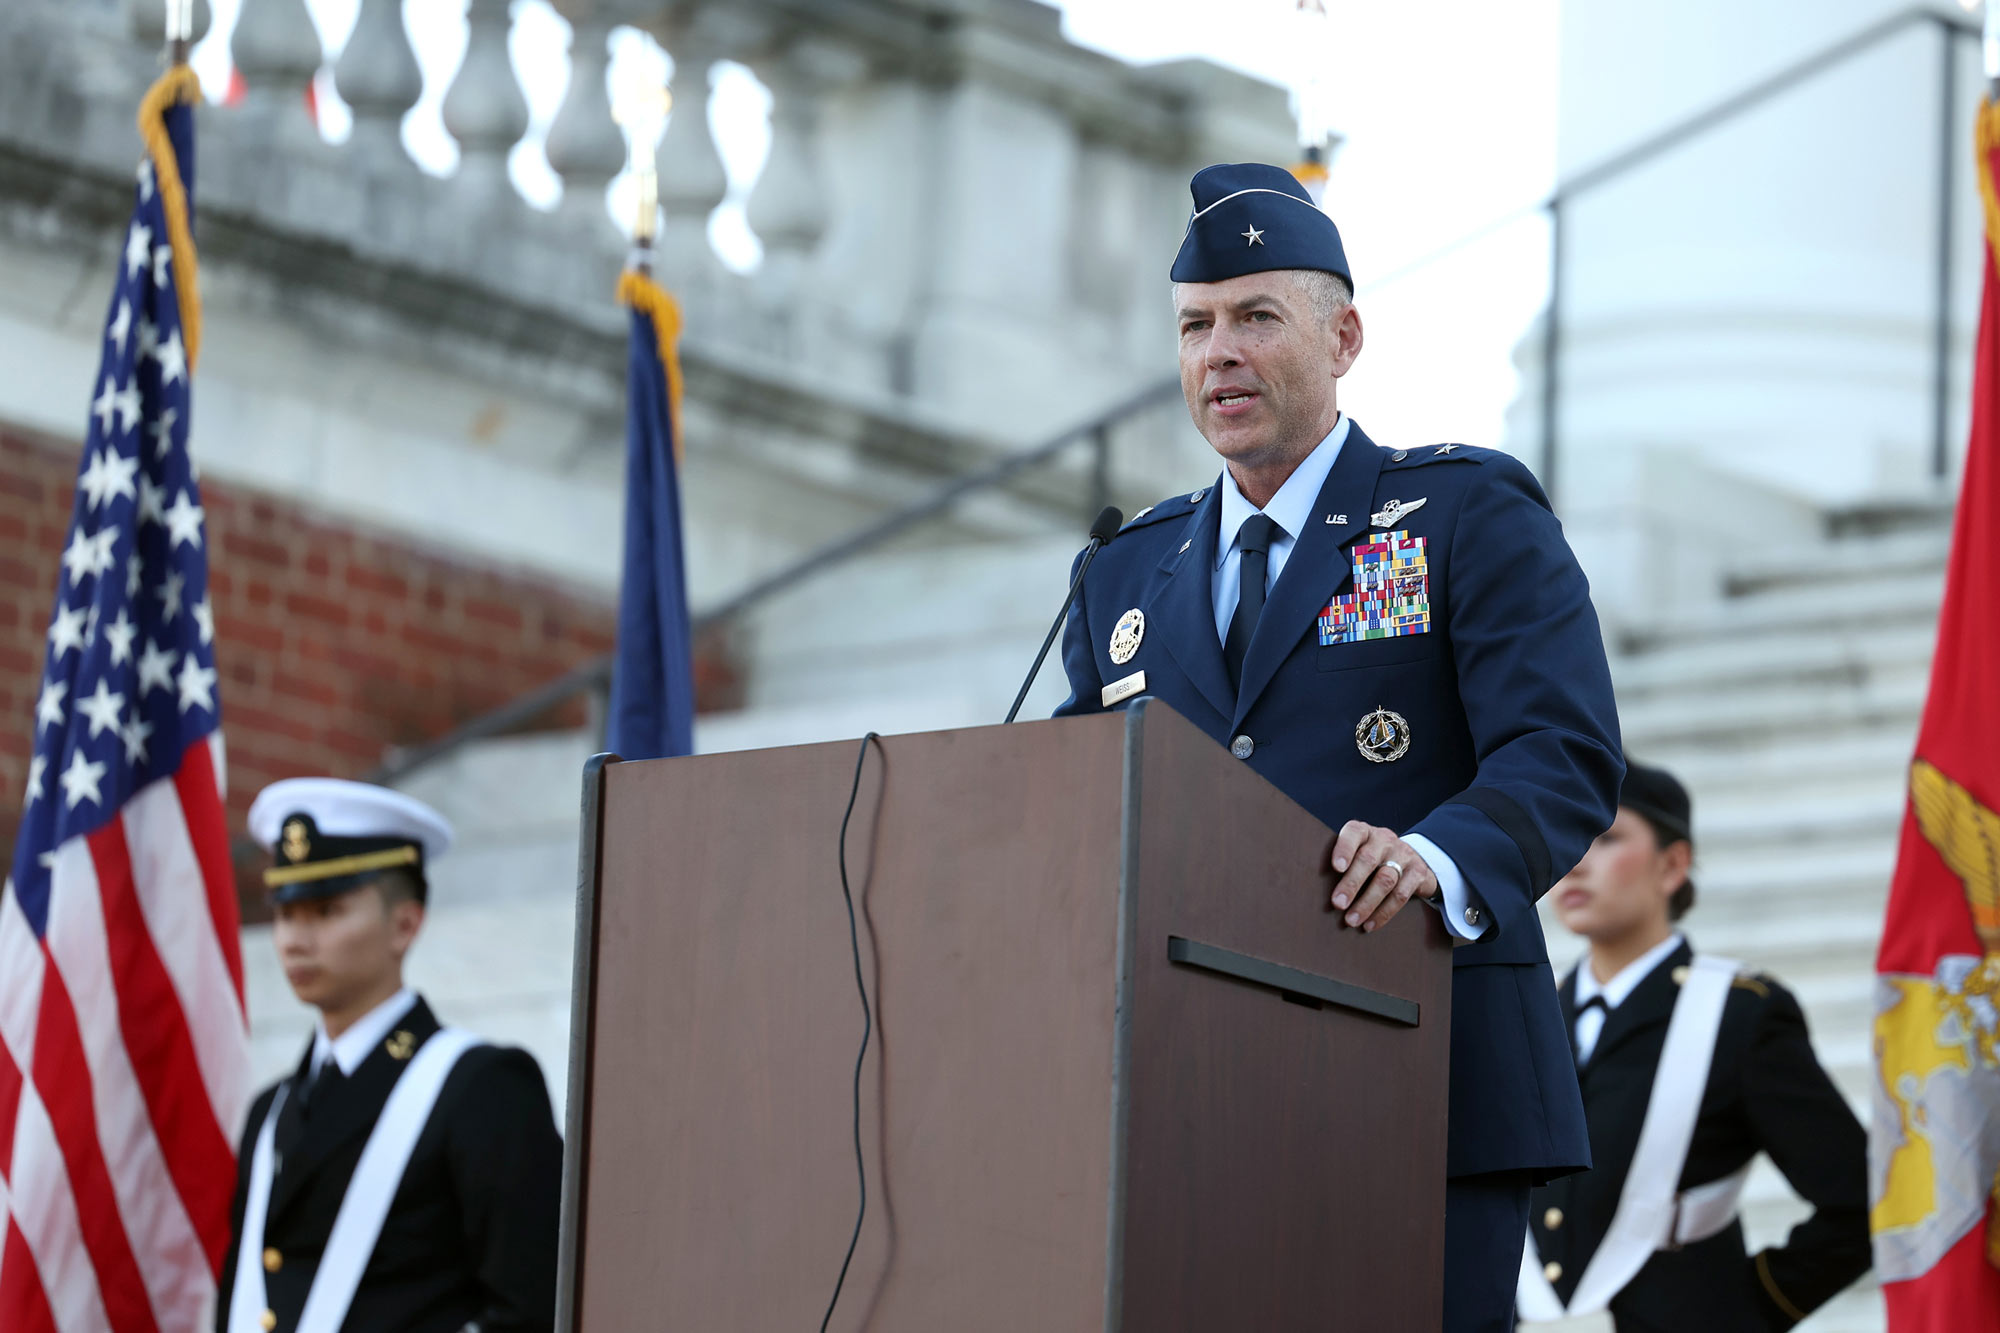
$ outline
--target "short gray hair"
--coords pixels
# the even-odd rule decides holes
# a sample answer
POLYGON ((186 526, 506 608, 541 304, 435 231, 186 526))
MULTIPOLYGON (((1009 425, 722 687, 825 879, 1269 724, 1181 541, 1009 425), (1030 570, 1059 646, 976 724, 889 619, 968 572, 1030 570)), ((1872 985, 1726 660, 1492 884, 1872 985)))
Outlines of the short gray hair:
MULTIPOLYGON (((1291 276, 1296 291, 1304 296, 1316 317, 1330 324, 1353 302, 1353 290, 1348 281, 1336 273, 1314 269, 1285 270, 1291 276)), ((1172 285, 1174 305, 1178 309, 1180 282, 1172 285)))

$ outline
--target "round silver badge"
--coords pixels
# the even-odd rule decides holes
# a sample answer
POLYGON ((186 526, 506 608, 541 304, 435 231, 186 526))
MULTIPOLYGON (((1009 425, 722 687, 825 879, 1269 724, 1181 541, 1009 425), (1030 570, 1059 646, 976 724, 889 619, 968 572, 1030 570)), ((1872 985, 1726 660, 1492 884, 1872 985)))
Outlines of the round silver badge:
POLYGON ((1112 633, 1109 644, 1109 655, 1113 664, 1122 665, 1128 663, 1136 654, 1144 637, 1145 627, 1145 617, 1141 610, 1133 608, 1120 617, 1112 633))
POLYGON ((1361 755, 1372 762, 1383 763, 1398 760, 1408 752, 1411 741, 1411 728, 1402 715, 1379 706, 1376 710, 1364 716, 1355 727, 1355 740, 1361 755))

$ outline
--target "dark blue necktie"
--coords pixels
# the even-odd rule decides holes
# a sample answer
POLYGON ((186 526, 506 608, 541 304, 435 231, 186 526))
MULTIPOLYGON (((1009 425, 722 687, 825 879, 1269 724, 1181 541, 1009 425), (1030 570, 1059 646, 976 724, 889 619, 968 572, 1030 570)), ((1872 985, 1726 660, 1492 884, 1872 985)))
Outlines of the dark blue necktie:
POLYGON ((1240 553, 1240 585, 1239 598, 1224 641, 1224 655, 1232 685, 1240 689, 1243 661, 1266 600, 1269 547, 1285 531, 1265 514, 1257 513, 1246 520, 1239 529, 1237 543, 1240 553))

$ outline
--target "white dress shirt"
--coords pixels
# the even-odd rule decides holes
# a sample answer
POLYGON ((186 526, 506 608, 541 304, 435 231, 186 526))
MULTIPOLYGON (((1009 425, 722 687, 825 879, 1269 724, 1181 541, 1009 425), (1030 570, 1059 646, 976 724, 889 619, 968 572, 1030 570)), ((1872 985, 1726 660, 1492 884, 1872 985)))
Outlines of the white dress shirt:
MULTIPOLYGON (((1218 482, 1220 521, 1211 585, 1218 638, 1225 643, 1241 590, 1241 554, 1237 540, 1243 523, 1260 511, 1282 530, 1272 540, 1267 556, 1266 591, 1275 586, 1299 536, 1313 516, 1319 496, 1350 432, 1350 419, 1342 413, 1333 429, 1293 472, 1261 511, 1244 497, 1227 468, 1218 482)), ((1478 939, 1489 929, 1491 913, 1481 910, 1477 927, 1466 925, 1466 910, 1475 900, 1456 863, 1436 844, 1420 835, 1406 835, 1404 840, 1423 858, 1438 880, 1440 908, 1447 931, 1463 942, 1478 939)))
POLYGON ((310 1074, 315 1078, 329 1059, 337 1064, 343 1074, 350 1077, 376 1046, 385 1040, 400 1021, 415 1005, 418 996, 406 986, 371 1010, 345 1030, 338 1039, 328 1039, 323 1017, 318 1023, 311 1053, 310 1074))
POLYGON ((1576 974, 1575 1001, 1579 1016, 1576 1021, 1576 1044, 1579 1064, 1588 1063, 1600 1036, 1610 1010, 1618 1007, 1659 966, 1685 942, 1679 933, 1675 933, 1623 968, 1606 982, 1597 982, 1588 956, 1579 964, 1576 974), (1600 994, 1605 1008, 1584 1010, 1584 1004, 1600 994))

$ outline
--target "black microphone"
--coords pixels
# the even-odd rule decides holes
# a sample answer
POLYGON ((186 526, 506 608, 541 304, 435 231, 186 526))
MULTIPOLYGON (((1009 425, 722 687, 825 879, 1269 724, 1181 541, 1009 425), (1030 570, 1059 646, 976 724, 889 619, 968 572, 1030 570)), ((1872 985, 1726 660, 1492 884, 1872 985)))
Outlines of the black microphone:
POLYGON ((1007 714, 1003 725, 1014 721, 1034 681, 1080 590, 1084 576, 1099 549, 1115 537, 1123 523, 1123 513, 1114 506, 1107 506, 1098 514, 1089 531, 1089 541, 1083 553, 1082 560, 1064 602, 1007 714))

